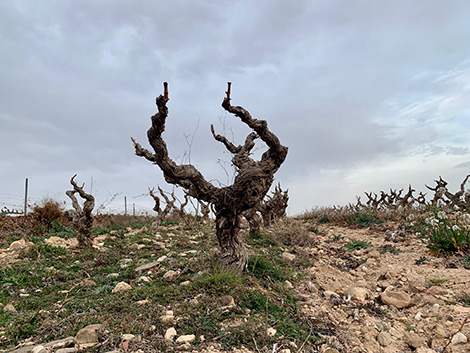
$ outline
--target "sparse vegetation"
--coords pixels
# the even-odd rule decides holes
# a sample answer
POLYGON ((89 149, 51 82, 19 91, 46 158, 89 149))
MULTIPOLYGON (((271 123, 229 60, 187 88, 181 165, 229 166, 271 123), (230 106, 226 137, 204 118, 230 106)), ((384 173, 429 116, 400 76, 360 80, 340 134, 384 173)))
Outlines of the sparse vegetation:
MULTIPOLYGON (((100 345, 84 351, 91 352, 108 352, 123 346, 122 333, 136 334, 140 340, 125 343, 131 351, 169 351, 178 348, 177 343, 165 341, 162 336, 168 328, 174 327, 179 335, 194 334, 196 338, 190 347, 201 351, 214 344, 221 352, 244 346, 254 352, 265 352, 287 347, 300 351, 323 351, 329 346, 346 352, 357 346, 372 351, 379 349, 377 337, 351 336, 349 332, 362 332, 364 322, 373 322, 378 333, 387 333, 392 326, 401 336, 418 331, 438 348, 444 348, 453 332, 465 332, 469 318, 460 315, 470 304, 466 269, 470 268, 468 233, 470 218, 466 212, 448 209, 438 201, 431 208, 395 207, 398 201, 394 201, 391 208, 350 206, 318 209, 296 219, 286 218, 276 221, 275 225, 252 234, 246 221, 240 228, 246 231, 246 242, 250 255, 247 262, 247 271, 241 273, 219 266, 214 226, 211 220, 199 223, 195 216, 189 226, 179 218, 163 220, 155 231, 151 226, 155 218, 111 215, 97 215, 93 231, 94 245, 78 252, 75 248, 54 245, 49 240, 70 241, 77 237, 77 228, 64 216, 52 217, 44 224, 41 232, 33 232, 33 223, 38 230, 37 217, 0 217, 0 347, 10 349, 28 339, 43 343, 77 334, 80 329, 90 324, 104 323, 106 329, 100 335, 100 345), (406 308, 390 307, 383 294, 390 290, 421 298, 420 306, 410 303, 406 308), (427 327, 440 327, 448 332, 448 337, 437 338, 427 327), (26 247, 7 250, 9 245, 25 238, 31 242, 26 247), (130 289, 122 293, 112 293, 119 281, 129 284, 130 289), (170 309, 175 317, 168 322, 162 319, 170 309), (456 318, 441 326, 442 315, 456 318), (143 271, 139 266, 153 264, 143 271), (15 311, 4 309, 11 304, 15 311), (427 315, 425 320, 417 319, 423 314, 427 315), (429 314, 438 309, 439 315, 429 314)), ((389 346, 398 351, 409 347, 397 336, 389 346)))
MULTIPOLYGON (((102 248, 86 248, 79 253, 70 249, 46 244, 43 237, 32 237, 33 246, 18 253, 19 261, 14 266, 0 268, 0 304, 13 304, 21 316, 0 310, 0 331, 3 331, 2 345, 8 348, 29 337, 35 337, 44 342, 74 335, 87 324, 106 323, 110 333, 105 337, 110 347, 119 341, 119 333, 135 333, 151 339, 154 349, 165 350, 168 345, 161 339, 154 339, 154 331, 161 332, 170 327, 159 319, 168 307, 180 318, 175 325, 178 332, 188 332, 214 339, 225 347, 253 345, 252 329, 265 331, 269 327, 275 327, 278 333, 275 337, 257 335, 257 344, 263 347, 281 340, 292 340, 300 344, 306 340, 308 347, 317 340, 316 329, 302 320, 293 291, 277 284, 287 280, 295 281, 290 266, 273 255, 281 253, 280 244, 269 235, 257 235, 248 242, 255 251, 249 261, 249 272, 242 274, 220 268, 208 249, 215 246, 215 237, 206 235, 212 233, 212 227, 200 227, 200 231, 184 230, 170 230, 176 224, 160 225, 160 239, 146 229, 151 222, 127 221, 132 224, 143 225, 143 228, 120 225, 95 229, 95 236, 104 236, 102 248), (142 274, 135 269, 164 255, 168 257, 163 263, 144 276, 151 278, 149 282, 141 281, 142 274), (116 284, 122 281, 132 284, 132 290, 118 295, 112 292, 116 284), (176 280, 168 281, 161 276, 169 269, 180 269, 176 280), (232 296, 236 305, 227 310, 221 297, 232 296), (198 245, 188 246, 187 238, 196 239, 198 245), (181 257, 181 253, 189 251, 194 255, 181 257), (149 300, 148 304, 137 304, 143 300, 149 300), (189 281, 189 285, 181 286, 184 281, 189 281), (269 246, 269 254, 262 253, 269 246)), ((55 220, 47 234, 65 239, 77 236, 73 230, 55 220)))
POLYGON ((50 198, 45 198, 33 207, 32 217, 33 221, 34 231, 35 234, 39 234, 48 230, 53 226, 54 222, 63 221, 64 217, 64 209, 62 205, 57 201, 50 198))
POLYGON ((344 248, 349 252, 357 250, 365 249, 369 248, 373 246, 372 243, 366 241, 358 240, 352 240, 344 245, 344 248))

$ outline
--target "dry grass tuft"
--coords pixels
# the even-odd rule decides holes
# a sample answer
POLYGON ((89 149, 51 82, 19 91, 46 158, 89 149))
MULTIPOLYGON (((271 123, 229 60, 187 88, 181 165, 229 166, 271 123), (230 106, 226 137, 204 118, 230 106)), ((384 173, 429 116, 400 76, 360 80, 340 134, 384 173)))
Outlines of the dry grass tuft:
POLYGON ((271 229, 271 234, 274 239, 285 246, 294 247, 298 246, 302 247, 309 246, 313 246, 315 242, 315 238, 313 233, 308 231, 304 224, 301 220, 289 218, 284 218, 277 221, 275 226, 271 229))

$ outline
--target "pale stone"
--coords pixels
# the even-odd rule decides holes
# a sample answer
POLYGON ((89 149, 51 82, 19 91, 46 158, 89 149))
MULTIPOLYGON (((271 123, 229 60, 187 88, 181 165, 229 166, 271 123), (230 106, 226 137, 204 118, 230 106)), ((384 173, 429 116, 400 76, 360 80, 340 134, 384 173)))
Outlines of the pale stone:
POLYGON ((281 254, 281 258, 284 260, 289 261, 294 261, 296 259, 296 255, 286 252, 284 252, 281 254))
POLYGON ((307 282, 307 286, 308 290, 312 293, 316 293, 317 295, 318 291, 318 290, 313 282, 309 281, 307 282))
POLYGON ((173 311, 169 310, 167 311, 166 311, 164 315, 160 316, 160 321, 164 323, 170 323, 174 321, 174 315, 173 311))
POLYGON ((35 347, 31 350, 31 353, 47 353, 47 351, 44 346, 40 345, 35 347))
POLYGON ((368 296, 368 292, 367 289, 360 287, 351 287, 346 290, 344 294, 346 297, 350 297, 350 299, 360 301, 358 302, 365 303, 368 296))
POLYGON ((96 286, 96 282, 92 281, 94 280, 88 279, 86 279, 82 281, 82 286, 85 287, 89 287, 96 286))
POLYGON ((122 340, 125 341, 130 341, 135 338, 135 335, 131 334, 123 334, 122 336, 122 340))
POLYGON ((290 281, 286 280, 284 282, 284 286, 288 289, 293 289, 294 287, 292 283, 290 281))
POLYGON ((157 260, 158 263, 165 261, 167 258, 168 260, 168 256, 164 255, 162 256, 160 256, 157 260))
POLYGON ((451 341, 452 345, 462 344, 467 343, 468 339, 467 339, 466 335, 461 332, 459 332, 455 334, 451 341))
POLYGON ((333 348, 329 347, 326 348, 320 352, 324 353, 339 353, 339 351, 333 348))
POLYGON ((406 293, 401 291, 397 291, 392 288, 394 287, 387 287, 387 289, 381 294, 381 298, 385 305, 392 305, 397 308, 399 309, 407 307, 411 304, 411 297, 406 293))
POLYGON ((45 344, 44 345, 45 348, 49 348, 55 350, 55 349, 64 348, 73 345, 74 341, 74 337, 68 337, 63 339, 49 342, 45 344))
POLYGON ((204 335, 200 335, 199 340, 202 344, 205 340, 205 339, 204 335))
POLYGON ((138 278, 137 282, 143 282, 150 283, 151 281, 152 280, 148 277, 146 276, 142 276, 138 278))
POLYGON ((119 282, 112 291, 112 293, 123 293, 128 291, 132 289, 132 287, 128 284, 124 282, 119 282))
POLYGON ((276 335, 277 331, 277 330, 271 327, 269 327, 266 331, 267 336, 272 337, 276 335))
POLYGON ((127 268, 132 261, 132 259, 126 258, 128 259, 123 259, 119 261, 120 268, 124 269, 127 268))
POLYGON ((55 236, 52 236, 47 239, 44 240, 44 244, 57 247, 69 248, 67 247, 74 247, 78 246, 78 240, 75 238, 66 239, 55 236))
POLYGON ((11 304, 8 304, 2 309, 6 312, 17 313, 17 311, 15 307, 11 304))
POLYGON ((175 328, 171 327, 172 328, 167 329, 164 336, 165 341, 173 341, 174 338, 177 334, 177 330, 176 332, 175 328))
POLYGON ((163 276, 163 278, 169 281, 171 281, 175 279, 178 274, 177 272, 173 270, 170 270, 166 272, 163 276))
POLYGON ((422 337, 415 333, 409 332, 411 333, 406 333, 404 336, 404 342, 414 349, 417 349, 423 346, 425 346, 425 339, 422 337))
POLYGON ((323 292, 323 294, 326 299, 330 299, 330 297, 338 297, 340 296, 336 293, 335 292, 326 290, 326 291, 323 292))
POLYGON ((425 347, 421 347, 419 348, 414 352, 419 353, 436 353, 436 351, 430 348, 425 347))
POLYGON ((75 337, 75 343, 81 348, 89 348, 95 346, 99 344, 98 330, 102 328, 104 326, 101 324, 95 324, 93 325, 89 325, 85 327, 78 331, 77 335, 75 337))
POLYGON ((192 283, 188 280, 187 281, 181 282, 180 285, 183 286, 188 286, 192 283))
POLYGON ((235 306, 235 302, 233 297, 229 295, 225 295, 220 298, 223 305, 226 306, 231 306, 229 307, 235 306))
POLYGON ((160 263, 157 259, 157 261, 152 262, 142 265, 138 266, 135 270, 136 272, 140 272, 151 269, 155 267, 160 265, 160 263))
POLYGON ((383 347, 389 346, 392 341, 392 338, 390 334, 387 332, 380 332, 377 337, 377 340, 379 344, 383 347))
POLYGON ((12 250, 17 249, 21 249, 28 248, 34 245, 34 243, 25 240, 25 239, 22 239, 15 241, 10 244, 9 249, 12 250))
POLYGON ((191 335, 184 335, 180 336, 176 339, 176 343, 181 344, 191 343, 195 341, 195 335, 193 334, 189 334, 191 335))
POLYGON ((436 313, 439 311, 440 305, 438 303, 434 303, 436 304, 433 304, 431 308, 429 310, 430 313, 436 313))
POLYGON ((54 353, 74 353, 78 352, 78 349, 74 347, 69 347, 71 348, 62 348, 55 351, 54 353))

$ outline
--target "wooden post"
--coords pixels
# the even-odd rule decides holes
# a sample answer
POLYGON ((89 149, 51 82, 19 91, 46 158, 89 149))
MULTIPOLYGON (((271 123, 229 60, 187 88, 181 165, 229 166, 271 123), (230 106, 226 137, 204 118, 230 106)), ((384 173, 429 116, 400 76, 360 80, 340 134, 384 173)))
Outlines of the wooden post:
POLYGON ((127 200, 126 196, 124 196, 125 210, 125 215, 127 215, 127 200))
POLYGON ((24 216, 28 215, 27 214, 27 205, 28 189, 28 178, 26 178, 25 183, 25 190, 24 207, 24 216))

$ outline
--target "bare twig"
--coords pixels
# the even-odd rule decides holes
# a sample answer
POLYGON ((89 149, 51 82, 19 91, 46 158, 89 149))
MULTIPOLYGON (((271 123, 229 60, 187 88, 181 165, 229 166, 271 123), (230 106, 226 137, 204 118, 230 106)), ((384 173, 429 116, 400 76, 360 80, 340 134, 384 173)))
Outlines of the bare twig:
POLYGON ((459 329, 455 332, 452 335, 447 343, 444 347, 442 351, 442 353, 444 353, 449 345, 451 344, 452 340, 455 336, 457 333, 461 332, 464 326, 469 322, 470 316, 469 314, 464 320, 461 325, 459 329))

